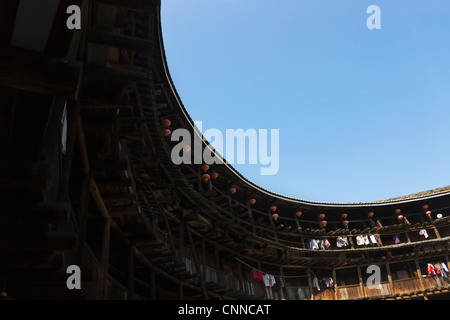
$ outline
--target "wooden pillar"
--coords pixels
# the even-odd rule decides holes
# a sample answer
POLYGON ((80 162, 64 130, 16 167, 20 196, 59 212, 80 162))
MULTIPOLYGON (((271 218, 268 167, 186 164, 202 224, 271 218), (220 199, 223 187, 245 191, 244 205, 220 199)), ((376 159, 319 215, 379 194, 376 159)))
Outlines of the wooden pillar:
POLYGON ((202 236, 201 243, 201 255, 202 269, 202 273, 203 281, 206 281, 206 242, 205 237, 202 236))
POLYGON ((179 225, 178 245, 178 263, 184 263, 183 255, 184 245, 184 233, 185 223, 183 222, 182 221, 179 225))
POLYGON ((184 296, 183 291, 183 283, 181 280, 178 287, 178 298, 179 300, 183 300, 184 299, 183 296, 184 296))
POLYGON ((134 248, 135 250, 134 246, 131 246, 130 248, 128 260, 128 300, 133 300, 134 298, 134 248))
POLYGON ((234 212, 232 200, 231 196, 228 193, 227 197, 228 195, 228 204, 231 215, 231 218, 234 223, 238 222, 237 221, 237 218, 235 213, 234 212))
POLYGON ((419 279, 419 282, 421 289, 422 290, 426 289, 424 287, 422 275, 419 263, 417 259, 414 260, 415 263, 417 275, 419 279))
POLYGON ((214 245, 214 249, 215 259, 216 268, 217 280, 220 285, 222 282, 221 268, 220 265, 219 249, 217 245, 214 245))
POLYGON ((274 234, 274 238, 277 240, 278 240, 278 236, 275 228, 275 224, 272 216, 272 213, 269 208, 268 212, 270 224, 273 230, 274 234))
MULTIPOLYGON (((285 299, 284 294, 283 288, 281 286, 280 289, 280 300, 284 300, 285 299)), ((282 267, 280 265, 280 276, 283 280, 284 283, 284 272, 282 267)))
POLYGON ((155 271, 153 267, 152 267, 150 271, 150 296, 151 300, 156 300, 156 290, 155 275, 155 271))
POLYGON ((358 263, 357 270, 358 276, 360 289, 361 291, 362 296, 365 297, 366 295, 364 288, 363 279, 361 271, 361 268, 359 264, 358 263))
POLYGON ((310 290, 310 295, 311 293, 310 299, 313 300, 314 300, 314 290, 312 280, 311 274, 311 270, 308 266, 307 270, 308 276, 308 283, 310 290))
POLYGON ((433 228, 437 238, 441 238, 440 233, 439 234, 438 230, 435 225, 432 225, 433 228))
POLYGON ((335 300, 339 300, 338 289, 338 285, 336 273, 336 269, 334 266, 332 270, 332 275, 334 283, 335 296, 335 300))
POLYGON ((108 283, 109 258, 110 252, 110 244, 111 218, 110 216, 103 220, 104 222, 102 234, 102 240, 100 254, 100 261, 102 268, 102 282, 101 299, 107 299, 108 283))
POLYGON ((387 260, 385 264, 386 267, 388 278, 389 285, 391 294, 393 294, 393 284, 392 277, 390 269, 389 263, 387 260))
POLYGON ((189 241, 192 253, 193 259, 197 272, 199 276, 200 286, 202 290, 203 298, 204 300, 208 300, 208 296, 205 284, 203 278, 202 272, 198 258, 196 249, 193 240, 191 231, 188 225, 186 227, 188 239, 189 241))
POLYGON ((252 230, 255 235, 256 233, 256 227, 254 222, 254 218, 251 206, 250 204, 247 204, 249 218, 252 223, 252 230))
POLYGON ((411 240, 408 232, 407 229, 404 233, 406 237, 407 241, 407 243, 411 243, 411 240))
POLYGON ((240 262, 237 259, 236 262, 236 266, 238 275, 239 285, 239 290, 245 291, 244 290, 244 285, 242 271, 240 262))
POLYGON ((89 198, 90 176, 86 174, 83 179, 80 199, 78 211, 77 216, 78 236, 77 251, 76 249, 74 260, 76 265, 78 265, 81 269, 82 265, 82 259, 84 250, 86 235, 87 216, 89 203, 89 198))

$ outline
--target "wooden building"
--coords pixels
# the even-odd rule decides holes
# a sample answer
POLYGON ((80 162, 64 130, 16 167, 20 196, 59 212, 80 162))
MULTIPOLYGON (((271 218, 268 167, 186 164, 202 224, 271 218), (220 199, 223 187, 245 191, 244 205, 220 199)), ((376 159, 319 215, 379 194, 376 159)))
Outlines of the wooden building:
MULTIPOLYGON (((194 126, 177 93, 168 71, 161 34, 160 0, 88 0, 58 1, 8 0, 0 2, 0 130, 1 137, 0 178, 0 290, 2 299, 306 299, 429 299, 450 298, 448 277, 450 234, 450 188, 442 188, 399 198, 367 203, 319 203, 286 197, 266 190, 247 180, 230 165, 174 164, 171 158, 172 142, 169 130, 184 128, 194 135, 194 126), (81 10, 81 29, 68 29, 68 5, 77 5, 81 10), (68 266, 79 266, 81 271, 81 289, 68 289, 68 266), (206 172, 212 177, 205 183, 201 178, 206 172)), ((211 147, 203 140, 202 149, 211 147)))

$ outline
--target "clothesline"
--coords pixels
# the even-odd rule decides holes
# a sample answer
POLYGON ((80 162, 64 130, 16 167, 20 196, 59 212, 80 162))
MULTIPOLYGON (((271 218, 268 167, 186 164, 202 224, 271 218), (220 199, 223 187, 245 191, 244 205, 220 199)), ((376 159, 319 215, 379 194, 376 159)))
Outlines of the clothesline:
POLYGON ((264 274, 269 274, 277 277, 284 278, 293 278, 306 277, 309 275, 304 275, 288 276, 275 274, 267 272, 266 272, 255 267, 244 262, 236 257, 235 258, 236 260, 245 265, 258 271, 259 271, 264 274))

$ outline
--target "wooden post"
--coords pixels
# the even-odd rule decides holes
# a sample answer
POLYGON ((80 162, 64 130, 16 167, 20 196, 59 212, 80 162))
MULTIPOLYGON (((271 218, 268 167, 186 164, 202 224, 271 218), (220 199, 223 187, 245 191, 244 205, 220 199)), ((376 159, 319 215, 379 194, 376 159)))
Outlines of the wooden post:
POLYGON ((102 282, 101 299, 107 299, 108 283, 109 258, 110 252, 110 244, 111 218, 110 216, 105 219, 103 229, 102 236, 102 240, 100 254, 100 262, 102 266, 102 282))
POLYGON ((433 228, 437 238, 441 238, 440 234, 439 234, 438 230, 435 225, 432 225, 433 228))
POLYGON ((308 267, 307 269, 308 283, 310 290, 310 300, 314 300, 314 292, 313 294, 314 290, 312 281, 311 272, 311 268, 308 267))
POLYGON ((256 233, 256 227, 254 222, 254 218, 251 206, 250 204, 247 204, 249 218, 252 223, 252 230, 255 235, 256 233))
POLYGON ((206 281, 206 242, 205 237, 202 236, 201 243, 201 251, 202 269, 202 275, 203 281, 206 281))
POLYGON ((134 298, 134 246, 131 246, 130 248, 128 260, 128 300, 133 300, 134 298))
POLYGON ((178 287, 178 298, 179 300, 183 300, 183 283, 181 280, 178 287))
POLYGON ((393 285, 392 276, 390 270, 389 264, 387 260, 385 264, 386 267, 388 278, 390 290, 391 296, 393 293, 393 285))
MULTIPOLYGON (((281 286, 280 289, 280 298, 278 299, 283 300, 285 299, 284 294, 283 288, 281 286)), ((280 265, 280 276, 283 280, 283 284, 284 282, 284 274, 283 269, 280 265)))
POLYGON ((417 273, 417 277, 418 276, 421 289, 422 290, 426 289, 424 287, 422 275, 419 263, 417 259, 414 260, 415 264, 417 273))
POLYGON ((239 290, 245 291, 244 290, 244 285, 242 273, 241 265, 239 261, 237 259, 236 261, 236 265, 238 274, 239 286, 239 290))
POLYGON ((86 174, 83 179, 81 191, 79 206, 77 215, 78 233, 79 237, 76 251, 74 260, 76 265, 77 265, 81 268, 82 264, 82 260, 86 236, 86 231, 87 217, 89 202, 89 194, 90 176, 86 174))
POLYGON ((336 273, 336 269, 334 266, 332 270, 332 275, 334 283, 335 296, 335 300, 339 300, 338 289, 338 285, 336 273))
POLYGON ((214 245, 215 262, 216 266, 216 271, 218 283, 221 284, 222 282, 221 270, 220 265, 219 249, 217 245, 214 245))
POLYGON ((178 263, 184 263, 183 255, 184 243, 184 231, 185 223, 183 222, 182 221, 179 225, 179 229, 178 246, 178 263))
POLYGON ((193 240, 191 231, 188 225, 186 227, 188 239, 190 244, 191 249, 194 263, 198 274, 199 276, 200 286, 202 291, 203 297, 204 300, 208 300, 208 296, 205 284, 203 280, 202 272, 198 258, 196 249, 193 240))
POLYGON ((357 270, 359 280, 359 284, 362 296, 365 297, 366 295, 364 288, 363 281, 362 273, 361 272, 361 268, 359 264, 358 263, 357 270))
POLYGON ((155 274, 155 269, 152 267, 150 271, 150 283, 151 285, 150 290, 150 294, 151 300, 156 300, 156 291, 155 274))
POLYGON ((270 224, 273 230, 274 234, 274 238, 277 240, 278 240, 278 236, 276 230, 274 221, 270 210, 269 208, 268 212, 270 224))

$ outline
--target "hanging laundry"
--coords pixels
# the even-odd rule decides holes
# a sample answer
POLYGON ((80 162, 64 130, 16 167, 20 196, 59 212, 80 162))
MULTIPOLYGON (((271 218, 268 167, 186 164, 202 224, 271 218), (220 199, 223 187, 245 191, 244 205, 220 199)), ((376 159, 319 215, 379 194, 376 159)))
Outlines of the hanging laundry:
POLYGON ((440 274, 440 268, 438 263, 437 263, 435 264, 434 265, 434 269, 436 274, 440 274))
POLYGON ((259 282, 263 281, 264 277, 261 271, 258 270, 254 268, 252 268, 249 279, 250 281, 259 282))
POLYGON ((334 286, 334 282, 332 278, 330 277, 326 277, 324 281, 324 282, 327 288, 328 287, 332 287, 334 286))
POLYGON ((273 287, 274 291, 274 292, 278 292, 281 288, 284 288, 284 282, 282 278, 280 277, 275 277, 275 282, 273 287))
POLYGON ((371 239, 372 244, 378 244, 377 237, 376 236, 371 234, 370 237, 370 241, 371 239))
POLYGON ((309 246, 311 250, 315 250, 319 249, 318 241, 314 239, 311 239, 309 243, 309 246))
POLYGON ((395 244, 401 243, 400 242, 400 237, 399 239, 400 235, 399 234, 395 234, 394 236, 393 234, 393 240, 395 244))
POLYGON ((316 288, 319 292, 320 290, 319 282, 317 277, 314 277, 313 280, 313 286, 316 287, 316 288))
POLYGON ((429 275, 434 275, 435 273, 435 272, 434 268, 432 264, 428 263, 427 266, 427 271, 429 275))
POLYGON ((329 241, 327 240, 329 239, 325 239, 324 241, 324 245, 325 249, 328 249, 331 245, 329 241))
POLYGON ((366 235, 364 235, 363 238, 364 245, 369 245, 370 244, 369 237, 366 235))
POLYGON ((356 238, 356 241, 358 245, 364 245, 364 237, 362 235, 358 235, 356 238))
POLYGON ((429 236, 426 230, 427 229, 421 229, 419 232, 420 237, 421 235, 422 240, 424 240, 428 238, 429 236))
POLYGON ((346 237, 342 237, 338 236, 336 240, 336 246, 339 248, 348 246, 348 239, 346 237))
POLYGON ((265 274, 263 276, 263 281, 265 286, 268 287, 273 287, 275 283, 275 279, 273 275, 265 274))
POLYGON ((324 244, 324 240, 318 240, 319 242, 319 249, 324 250, 325 250, 324 244))
POLYGON ((441 275, 445 278, 447 279, 448 278, 447 271, 448 273, 448 269, 445 263, 440 263, 439 267, 440 266, 441 275))

